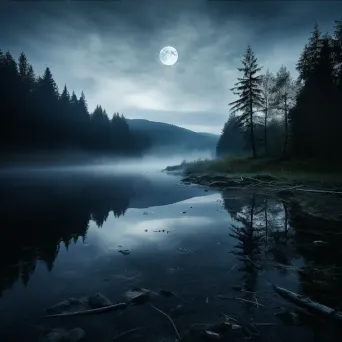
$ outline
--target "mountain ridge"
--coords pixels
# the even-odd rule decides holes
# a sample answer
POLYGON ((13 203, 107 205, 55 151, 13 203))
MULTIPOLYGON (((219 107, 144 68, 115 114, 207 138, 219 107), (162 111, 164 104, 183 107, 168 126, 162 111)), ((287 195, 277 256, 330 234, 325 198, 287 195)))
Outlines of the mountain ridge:
POLYGON ((151 145, 151 149, 162 149, 169 148, 176 152, 177 151, 182 151, 207 150, 211 152, 215 152, 216 145, 219 138, 219 135, 203 132, 196 132, 186 128, 172 124, 162 122, 152 121, 145 119, 127 119, 127 122, 132 132, 142 133, 146 135, 150 141, 151 145))

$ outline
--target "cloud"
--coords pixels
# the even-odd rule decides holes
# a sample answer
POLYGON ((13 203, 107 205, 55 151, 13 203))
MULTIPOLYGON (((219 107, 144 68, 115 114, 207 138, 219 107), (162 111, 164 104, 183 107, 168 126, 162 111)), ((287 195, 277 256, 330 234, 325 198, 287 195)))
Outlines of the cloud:
POLYGON ((324 12, 321 4, 311 3, 277 2, 277 6, 271 3, 244 3, 220 2, 196 0, 187 2, 176 0, 168 3, 149 0, 142 2, 131 0, 117 2, 90 3, 86 2, 48 3, 13 3, 1 4, 8 15, 0 19, 0 38, 6 46, 1 48, 11 50, 17 56, 22 49, 26 52, 37 73, 41 74, 46 66, 50 66, 60 89, 65 83, 78 94, 84 90, 91 111, 99 103, 110 113, 118 111, 129 117, 139 117, 142 113, 146 119, 163 121, 193 129, 219 132, 228 115, 228 105, 234 98, 230 90, 237 78, 240 59, 248 44, 252 44, 260 63, 274 72, 284 63, 294 74, 296 61, 314 22, 320 21, 325 29, 334 22, 332 13, 342 6, 338 3, 325 3, 324 12), (178 50, 180 60, 173 66, 164 66, 158 59, 159 50, 169 44, 178 50), (4 24, 11 35, 4 35, 4 24))

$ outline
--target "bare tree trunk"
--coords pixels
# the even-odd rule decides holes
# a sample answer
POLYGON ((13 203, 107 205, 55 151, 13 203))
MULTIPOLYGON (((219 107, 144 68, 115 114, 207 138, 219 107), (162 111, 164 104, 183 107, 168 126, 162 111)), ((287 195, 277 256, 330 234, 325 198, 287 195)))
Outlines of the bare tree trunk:
POLYGON ((268 108, 267 103, 265 109, 264 126, 264 147, 265 155, 268 155, 268 148, 267 144, 268 146, 267 137, 267 122, 268 112, 268 108))
POLYGON ((253 158, 256 158, 257 156, 255 143, 254 134, 253 114, 253 107, 252 100, 250 100, 249 117, 250 115, 250 136, 252 148, 253 154, 253 158))
POLYGON ((284 111, 285 129, 285 133, 283 149, 282 154, 284 158, 287 154, 288 136, 288 116, 287 99, 287 93, 285 96, 284 111))
POLYGON ((286 205, 284 201, 283 203, 284 213, 284 231, 287 236, 288 230, 288 210, 287 203, 286 205))
POLYGON ((265 200, 265 208, 264 212, 265 222, 265 241, 267 247, 268 244, 269 231, 268 222, 268 201, 266 197, 265 200))

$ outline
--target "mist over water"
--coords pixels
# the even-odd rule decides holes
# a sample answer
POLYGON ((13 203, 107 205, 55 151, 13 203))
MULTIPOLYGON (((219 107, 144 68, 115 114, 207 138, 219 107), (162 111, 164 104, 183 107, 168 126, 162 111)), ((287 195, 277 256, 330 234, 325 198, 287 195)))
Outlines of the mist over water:
POLYGON ((8 163, 5 168, 0 168, 0 175, 12 175, 24 173, 26 174, 34 172, 71 172, 113 174, 115 173, 124 174, 135 174, 158 173, 170 165, 178 165, 184 160, 189 161, 201 159, 212 159, 212 151, 206 151, 196 151, 180 153, 174 153, 171 151, 166 151, 163 156, 157 156, 154 154, 149 154, 142 157, 130 158, 104 157, 88 158, 90 157, 80 159, 80 155, 56 158, 51 162, 46 162, 46 156, 36 157, 34 162, 8 163))

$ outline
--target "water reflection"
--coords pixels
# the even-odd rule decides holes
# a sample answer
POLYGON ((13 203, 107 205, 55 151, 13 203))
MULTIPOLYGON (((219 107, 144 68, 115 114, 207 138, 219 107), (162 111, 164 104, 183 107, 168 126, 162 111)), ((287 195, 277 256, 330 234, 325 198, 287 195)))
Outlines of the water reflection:
POLYGON ((35 172, 27 174, 20 174, 15 177, 9 177, 0 180, 0 192, 5 200, 0 207, 0 217, 2 230, 0 242, 0 297, 4 290, 11 287, 18 279, 26 286, 36 268, 37 261, 43 261, 50 272, 53 268, 54 264, 62 244, 68 249, 71 244, 76 244, 79 239, 84 241, 88 233, 89 222, 94 221, 97 227, 101 228, 112 211, 115 218, 125 215, 126 210, 130 207, 141 207, 152 205, 167 204, 186 199, 204 191, 192 189, 187 191, 175 187, 175 180, 161 181, 156 176, 152 177, 154 184, 150 178, 141 176, 130 176, 95 173, 64 173, 52 174, 35 172))
MULTIPOLYGON (((182 303, 190 307, 187 314, 176 318, 179 329, 185 329, 195 322, 216 319, 219 311, 261 322, 280 323, 275 315, 285 303, 270 289, 269 283, 275 283, 337 309, 341 302, 342 269, 341 234, 338 223, 312 217, 302 212, 296 202, 263 195, 228 191, 214 194, 195 187, 178 187, 178 180, 127 176, 123 175, 110 176, 89 174, 76 175, 61 175, 52 179, 41 175, 13 179, 9 182, 2 182, 0 191, 7 200, 0 207, 2 232, 0 243, 0 300, 17 293, 16 284, 32 285, 42 297, 46 275, 38 271, 42 261, 50 273, 55 275, 38 312, 68 295, 59 292, 53 300, 50 294, 67 280, 72 282, 74 287, 69 293, 77 297, 81 291, 106 290, 115 298, 132 284, 126 279, 133 279, 135 285, 152 288, 161 286, 174 290, 182 299, 182 303), (130 256, 118 255, 116 247, 119 243, 134 250, 130 256), (216 298, 221 292, 233 297, 235 301, 220 301, 216 298)), ((306 341, 310 340, 307 335, 285 329, 281 333, 290 340, 295 335, 306 341)), ((123 314, 116 323, 132 328, 128 323, 134 321, 123 314)), ((265 336, 277 337, 277 332, 269 328, 265 336)), ((334 335, 331 331, 324 341, 334 341, 334 335)), ((175 309, 167 303, 163 302, 168 313, 175 309)), ((322 326, 315 336, 321 336, 326 327, 322 326)), ((139 322, 149 315, 136 316, 139 322)), ((18 302, 18 313, 25 305, 18 302)))
POLYGON ((223 200, 225 208, 235 220, 236 224, 232 224, 230 236, 237 241, 232 252, 240 262, 240 267, 239 271, 243 273, 242 282, 242 288, 246 291, 255 292, 258 273, 276 269, 279 275, 296 274, 300 285, 298 291, 324 304, 341 309, 342 297, 341 291, 342 279, 342 253, 340 247, 342 242, 341 223, 314 217, 301 211, 296 201, 287 201, 260 195, 243 195, 239 197, 232 197, 230 193, 223 193, 223 200))

